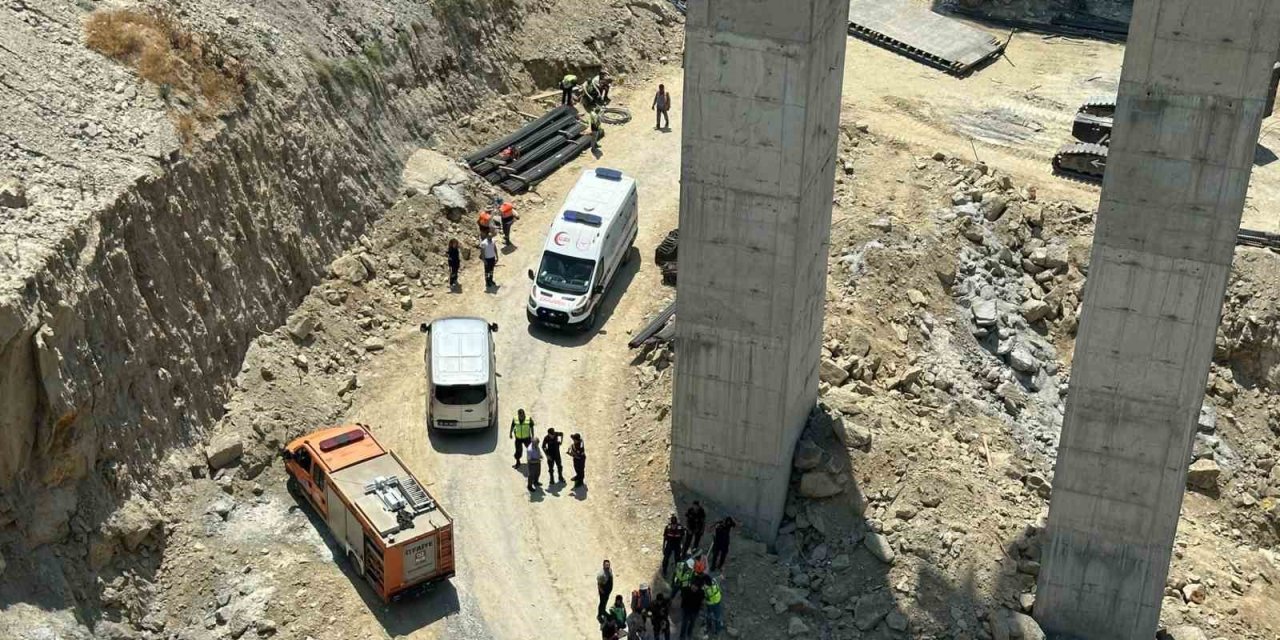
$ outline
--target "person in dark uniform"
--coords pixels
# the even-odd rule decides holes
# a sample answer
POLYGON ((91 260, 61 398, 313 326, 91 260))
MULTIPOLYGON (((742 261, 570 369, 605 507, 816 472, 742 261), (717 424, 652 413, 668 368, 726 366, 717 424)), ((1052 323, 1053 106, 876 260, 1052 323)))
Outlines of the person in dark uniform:
POLYGON ((669 619, 670 603, 665 594, 659 593, 649 607, 648 614, 653 633, 654 640, 670 640, 670 624, 669 619))
POLYGON ((571 459, 575 474, 574 481, 574 488, 585 487, 585 471, 586 459, 585 446, 580 434, 574 432, 571 436, 572 442, 568 450, 571 459))
POLYGON ((556 484, 556 473, 559 473, 561 484, 565 483, 560 447, 563 441, 563 432, 557 432, 554 428, 549 428, 547 434, 542 443, 542 449, 545 454, 548 477, 548 486, 556 484))
POLYGON ((668 562, 679 563, 685 531, 684 527, 680 524, 677 516, 672 514, 663 534, 663 550, 662 573, 664 577, 668 574, 668 562))
POLYGON ((701 543, 701 538, 704 532, 705 526, 706 513, 699 501, 695 500, 686 512, 685 524, 686 528, 686 535, 683 544, 681 555, 684 556, 688 554, 691 549, 699 548, 701 543))
POLYGON ((609 559, 605 559, 602 564, 602 568, 597 577, 597 587, 599 599, 597 620, 602 621, 606 620, 606 607, 614 585, 614 580, 609 559))
POLYGON ((720 570, 724 565, 728 553, 731 531, 737 524, 733 517, 725 517, 713 526, 713 539, 710 558, 711 571, 720 570))
POLYGON ((680 591, 681 603, 681 622, 679 636, 679 640, 692 640, 697 619, 704 600, 705 576, 698 576, 691 582, 683 586, 680 591))
POLYGON ((450 240, 448 245, 447 254, 448 265, 450 270, 449 283, 450 287, 454 288, 458 287, 459 283, 458 277, 461 264, 460 245, 456 238, 450 240))

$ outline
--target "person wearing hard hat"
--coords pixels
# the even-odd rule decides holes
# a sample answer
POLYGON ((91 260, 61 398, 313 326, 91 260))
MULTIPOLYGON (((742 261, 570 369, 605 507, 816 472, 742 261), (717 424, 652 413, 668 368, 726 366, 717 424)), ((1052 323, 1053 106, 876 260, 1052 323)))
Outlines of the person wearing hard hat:
POLYGON ((512 246, 512 242, 510 237, 510 233, 514 223, 519 217, 512 204, 508 202, 504 202, 499 207, 501 222, 501 226, 504 238, 504 242, 505 246, 512 246))
POLYGON ((560 86, 562 90, 562 105, 573 106, 573 94, 578 82, 577 76, 573 74, 566 74, 562 79, 560 86))

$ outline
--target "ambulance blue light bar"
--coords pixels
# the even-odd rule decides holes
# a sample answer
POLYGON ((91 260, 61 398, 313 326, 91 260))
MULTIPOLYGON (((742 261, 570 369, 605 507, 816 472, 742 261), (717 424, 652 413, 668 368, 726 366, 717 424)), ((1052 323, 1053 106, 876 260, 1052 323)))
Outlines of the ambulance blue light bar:
POLYGON ((576 222, 597 227, 602 225, 602 218, 599 216, 571 210, 566 210, 563 215, 564 220, 570 222, 576 222))
POLYGON ((597 178, 599 178, 614 181, 620 181, 623 176, 622 172, 614 169, 600 167, 595 169, 595 174, 597 178))

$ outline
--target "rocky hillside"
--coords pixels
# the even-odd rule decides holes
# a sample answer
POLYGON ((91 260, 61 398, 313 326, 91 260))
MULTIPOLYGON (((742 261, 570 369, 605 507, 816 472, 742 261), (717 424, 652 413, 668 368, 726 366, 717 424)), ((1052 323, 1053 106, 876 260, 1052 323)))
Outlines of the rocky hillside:
MULTIPOLYGON (((1043 638, 1033 620, 1035 587, 1081 296, 1088 271, 1093 212, 1069 202, 1040 200, 1033 184, 1018 184, 996 167, 913 149, 854 122, 843 140, 833 227, 820 401, 797 446, 786 517, 773 552, 747 544, 725 574, 730 626, 743 637, 845 638, 1043 638)), ((1224 317, 1217 358, 1201 417, 1163 614, 1171 639, 1272 638, 1278 626, 1280 567, 1280 476, 1274 461, 1280 450, 1270 376, 1274 376, 1278 255, 1242 247, 1224 317)), ((665 491, 672 365, 679 357, 679 344, 651 348, 636 361, 637 399, 628 407, 638 425, 617 455, 632 462, 617 487, 644 487, 647 498, 665 491)), ((659 538, 657 523, 644 535, 659 538)))
MULTIPOLYGON (((395 199, 409 151, 424 146, 455 153, 523 120, 515 107, 518 96, 542 90, 566 70, 586 74, 603 67, 622 75, 666 54, 671 9, 647 0, 584 7, 556 0, 500 0, 364 3, 297 0, 248 6, 189 0, 150 6, 15 0, 0 7, 0 97, 0 159, 0 398, 0 559, 5 604, 37 597, 49 607, 80 607, 85 620, 95 617, 86 568, 124 552, 148 555, 164 548, 157 508, 173 479, 154 471, 171 452, 204 445, 208 427, 222 416, 229 388, 253 339, 276 326, 395 199)), ((236 452, 213 443, 213 458, 236 452)))

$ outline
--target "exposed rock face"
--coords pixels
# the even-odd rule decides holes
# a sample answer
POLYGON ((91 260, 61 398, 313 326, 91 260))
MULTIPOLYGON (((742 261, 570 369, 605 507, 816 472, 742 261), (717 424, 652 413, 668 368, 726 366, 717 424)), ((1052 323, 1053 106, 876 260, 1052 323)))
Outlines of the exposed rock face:
MULTIPOLYGON (((14 19, 15 35, 1 55, 42 60, 42 75, 8 77, 59 104, 77 139, 62 140, 64 128, 44 124, 42 110, 4 110, 0 126, 16 143, 0 152, 6 175, 0 221, 0 496, 21 486, 18 525, 31 545, 64 538, 71 511, 102 522, 131 480, 143 479, 174 446, 199 446, 220 415, 232 380, 250 343, 263 329, 278 326, 335 259, 358 240, 397 195, 403 167, 412 150, 441 142, 466 147, 461 137, 470 126, 486 138, 519 122, 505 110, 477 125, 463 115, 493 105, 502 93, 532 93, 539 78, 521 70, 517 31, 551 19, 542 1, 486 2, 483 11, 456 11, 457 3, 428 7, 403 0, 331 14, 299 2, 240 8, 230 21, 219 3, 186 2, 181 15, 193 31, 219 36, 249 67, 266 70, 252 80, 250 100, 196 141, 196 148, 181 150, 162 90, 139 79, 132 70, 79 46, 86 4, 29 0, 23 5, 47 17, 38 28, 14 19), (40 522, 24 522, 30 504, 44 504, 49 512, 40 522), (104 105, 105 113, 83 113, 81 104, 104 105)), ((581 46, 581 32, 602 15, 631 14, 617 6, 558 16, 563 42, 538 39, 547 60, 565 68, 564 46, 581 46)), ((630 50, 636 41, 660 42, 655 21, 648 17, 611 36, 619 72, 650 56, 630 50)), ((573 56, 583 64, 600 66, 600 53, 586 49, 573 56)), ((299 324, 297 336, 314 330, 299 324)))

